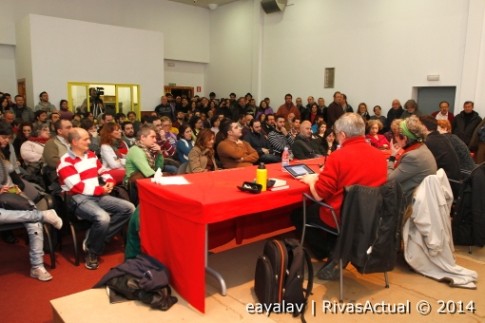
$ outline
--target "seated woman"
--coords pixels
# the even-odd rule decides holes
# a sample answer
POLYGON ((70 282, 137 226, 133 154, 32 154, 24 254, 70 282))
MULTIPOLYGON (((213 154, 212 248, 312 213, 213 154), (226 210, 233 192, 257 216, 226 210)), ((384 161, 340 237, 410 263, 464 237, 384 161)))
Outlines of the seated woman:
POLYGON ((336 136, 335 132, 331 129, 327 129, 325 132, 323 143, 324 156, 328 156, 338 148, 338 143, 336 140, 336 136))
POLYGON ((367 125, 368 133, 365 138, 369 140, 371 145, 379 149, 386 150, 384 149, 389 149, 390 144, 389 143, 389 142, 384 135, 379 134, 379 131, 383 129, 383 125, 380 120, 368 120, 367 125))
POLYGON ((417 116, 413 115, 399 123, 399 134, 395 136, 391 144, 391 156, 388 163, 388 180, 395 180, 400 184, 406 199, 407 204, 412 203, 412 195, 415 189, 422 181, 426 176, 436 174, 437 168, 436 160, 431 152, 423 142, 425 131, 424 127, 417 116), (398 152, 402 147, 403 153, 399 157, 398 152))
POLYGON ((50 139, 50 130, 48 125, 44 123, 44 125, 38 132, 37 136, 30 136, 27 141, 22 144, 20 150, 20 154, 24 164, 25 169, 29 175, 35 176, 40 174, 40 172, 43 166, 43 155, 45 143, 50 139))
POLYGON ((27 141, 30 136, 31 136, 33 131, 33 127, 32 123, 28 122, 24 122, 20 124, 19 130, 12 144, 16 155, 20 162, 22 163, 22 159, 20 157, 21 155, 20 150, 23 143, 27 141))
POLYGON ((459 137, 452 133, 452 127, 450 121, 446 120, 437 120, 438 125, 437 129, 439 133, 446 136, 449 140, 458 156, 459 161, 460 165, 460 169, 471 171, 475 168, 476 164, 471 156, 471 153, 468 147, 459 137))
POLYGON ((214 145, 215 137, 214 132, 208 129, 203 129, 199 134, 192 150, 189 152, 188 157, 187 173, 191 173, 213 171, 218 169, 215 159, 214 145))
POLYGON ((178 159, 181 163, 187 162, 189 161, 188 156, 189 153, 192 149, 194 145, 193 137, 193 133, 191 128, 188 124, 184 123, 179 129, 178 139, 176 148, 178 159))
POLYGON ((110 174, 118 185, 122 184, 125 176, 125 157, 128 152, 128 148, 122 137, 120 126, 115 123, 107 123, 102 127, 100 134, 100 153, 103 166, 106 170, 106 173, 110 174))
MULTIPOLYGON (((370 120, 378 120, 384 125, 386 125, 387 121, 387 119, 386 117, 382 115, 382 109, 379 105, 375 105, 373 109, 374 115, 370 117, 370 120)), ((383 134, 383 133, 388 130, 384 128, 379 131, 379 134, 383 134)))

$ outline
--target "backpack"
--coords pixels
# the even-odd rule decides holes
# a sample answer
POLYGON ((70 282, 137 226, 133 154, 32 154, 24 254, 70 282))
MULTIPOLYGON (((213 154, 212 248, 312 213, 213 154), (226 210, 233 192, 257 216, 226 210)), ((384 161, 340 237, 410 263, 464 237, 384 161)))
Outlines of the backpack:
POLYGON ((262 311, 269 315, 270 312, 287 313, 292 313, 294 317, 301 315, 302 322, 305 322, 303 315, 313 286, 313 269, 310 256, 305 248, 301 246, 297 240, 293 239, 278 240, 275 239, 266 241, 263 252, 263 255, 259 256, 257 261, 255 273, 255 293, 262 307, 262 311), (305 264, 308 271, 308 280, 306 288, 303 288, 303 284, 305 271, 305 264))

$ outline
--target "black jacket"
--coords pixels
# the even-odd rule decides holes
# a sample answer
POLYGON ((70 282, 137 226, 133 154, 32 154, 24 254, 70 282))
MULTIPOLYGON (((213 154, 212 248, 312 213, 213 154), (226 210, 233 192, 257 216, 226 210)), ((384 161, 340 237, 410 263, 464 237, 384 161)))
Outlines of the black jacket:
POLYGON ((478 113, 474 111, 471 112, 471 116, 467 116, 464 111, 455 116, 453 123, 453 134, 457 135, 461 139, 465 142, 466 145, 469 145, 474 131, 475 129, 482 120, 478 113), (467 122, 466 118, 470 118, 468 122, 467 122))
POLYGON ((347 186, 341 213, 341 231, 333 255, 333 259, 342 259, 344 264, 350 261, 359 272, 363 273, 382 272, 392 270, 395 264, 398 251, 400 247, 400 232, 405 203, 403 193, 399 184, 393 180, 379 187, 368 187, 359 185, 347 186))
POLYGON ((473 170, 468 178, 464 180, 459 194, 455 199, 455 204, 453 208, 452 227, 452 231, 454 243, 458 245, 474 245, 482 247, 485 245, 485 165, 483 162, 473 170))

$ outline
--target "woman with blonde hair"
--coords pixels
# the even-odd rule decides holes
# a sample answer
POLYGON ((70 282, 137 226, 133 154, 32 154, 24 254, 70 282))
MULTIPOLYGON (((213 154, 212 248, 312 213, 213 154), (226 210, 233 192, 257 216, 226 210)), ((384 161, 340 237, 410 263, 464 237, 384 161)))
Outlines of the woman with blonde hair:
POLYGON ((372 120, 369 120, 367 123, 368 134, 366 135, 366 139, 369 140, 370 144, 375 147, 382 150, 389 149, 389 142, 384 135, 379 134, 379 131, 383 129, 383 125, 380 120, 374 120, 376 119, 372 120))
POLYGON ((214 143, 215 139, 215 134, 212 130, 208 129, 202 129, 197 138, 194 146, 191 150, 188 155, 188 163, 186 171, 190 173, 213 171, 218 169, 215 159, 214 143))

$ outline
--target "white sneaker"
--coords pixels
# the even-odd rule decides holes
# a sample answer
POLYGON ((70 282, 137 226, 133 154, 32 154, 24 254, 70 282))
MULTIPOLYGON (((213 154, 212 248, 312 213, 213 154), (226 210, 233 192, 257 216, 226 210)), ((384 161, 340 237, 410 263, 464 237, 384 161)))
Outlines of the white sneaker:
POLYGON ((52 279, 53 278, 51 274, 48 272, 47 271, 43 265, 42 265, 38 267, 32 267, 30 272, 30 276, 33 278, 35 278, 41 281, 48 281, 52 279))
POLYGON ((58 229, 58 230, 62 228, 63 223, 62 219, 58 216, 55 210, 51 209, 43 211, 41 211, 43 217, 42 221, 46 223, 48 223, 54 226, 54 228, 58 229))

